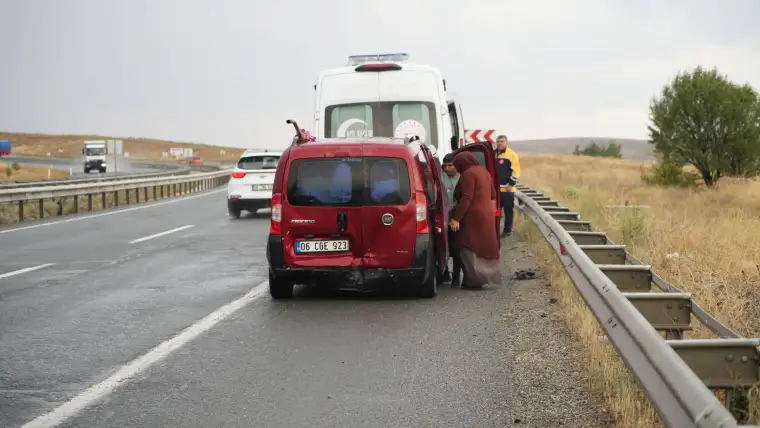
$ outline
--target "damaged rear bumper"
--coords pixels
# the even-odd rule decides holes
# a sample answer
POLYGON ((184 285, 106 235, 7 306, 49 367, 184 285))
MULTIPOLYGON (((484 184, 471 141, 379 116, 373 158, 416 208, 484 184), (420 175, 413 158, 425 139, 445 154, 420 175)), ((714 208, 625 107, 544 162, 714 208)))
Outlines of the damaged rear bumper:
POLYGON ((395 269, 368 267, 324 267, 294 268, 288 267, 284 262, 282 237, 278 235, 270 235, 267 244, 267 258, 270 273, 275 277, 284 279, 297 284, 310 284, 315 283, 333 288, 360 290, 374 290, 390 284, 404 285, 411 284, 418 284, 424 281, 428 275, 434 274, 435 264, 429 262, 430 243, 428 235, 418 235, 415 247, 415 256, 413 265, 407 268, 395 269))

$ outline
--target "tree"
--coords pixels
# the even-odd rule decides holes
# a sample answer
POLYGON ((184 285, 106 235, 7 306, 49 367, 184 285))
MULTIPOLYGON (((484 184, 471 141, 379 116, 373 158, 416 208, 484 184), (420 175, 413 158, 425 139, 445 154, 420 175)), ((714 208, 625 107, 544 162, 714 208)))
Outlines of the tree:
POLYGON ((705 70, 700 66, 689 72, 679 72, 669 84, 663 87, 660 98, 653 98, 650 104, 650 118, 652 125, 648 126, 650 142, 655 148, 655 152, 676 163, 691 164, 699 171, 706 185, 712 186, 723 176, 751 176, 760 173, 760 100, 756 91, 749 84, 739 85, 731 82, 715 69, 705 70))

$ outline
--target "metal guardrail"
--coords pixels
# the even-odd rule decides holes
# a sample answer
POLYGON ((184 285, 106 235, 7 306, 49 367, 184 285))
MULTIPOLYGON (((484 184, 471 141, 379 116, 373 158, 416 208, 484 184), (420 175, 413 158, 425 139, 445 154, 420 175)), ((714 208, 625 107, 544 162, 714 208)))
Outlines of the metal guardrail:
POLYGON ((45 180, 12 182, 4 183, 0 184, 0 190, 7 189, 48 186, 55 186, 72 184, 93 183, 128 180, 131 179, 157 177, 188 174, 192 169, 188 167, 168 171, 156 172, 139 173, 120 175, 105 175, 89 178, 69 178, 45 180))
POLYGON ((517 208, 535 224, 549 244, 553 247, 570 278, 623 361, 666 426, 676 428, 699 427, 730 428, 747 422, 747 391, 760 383, 760 340, 743 338, 708 314, 693 301, 690 293, 685 293, 669 284, 652 271, 652 266, 643 264, 626 251, 625 246, 614 244, 605 233, 595 229, 590 222, 581 220, 580 214, 562 206, 559 202, 537 191, 518 184, 517 208), (691 330, 692 315, 720 338, 716 339, 683 339, 684 332, 691 330), (712 390, 725 390, 726 404, 721 403, 712 390), (660 288, 661 292, 652 292, 652 284, 660 288))
POLYGON ((52 186, 41 186, 12 189, 0 189, 0 204, 16 204, 18 208, 18 221, 23 221, 25 217, 24 210, 26 203, 38 200, 39 218, 44 218, 44 201, 59 199, 59 208, 58 215, 63 215, 61 204, 65 199, 71 197, 73 201, 73 213, 79 212, 79 196, 87 196, 88 211, 93 211, 93 195, 100 194, 103 208, 107 207, 107 194, 114 194, 114 205, 119 205, 119 192, 125 192, 126 201, 128 205, 131 200, 140 203, 140 190, 143 190, 143 200, 148 201, 148 190, 152 189, 154 200, 168 196, 183 194, 205 190, 220 186, 226 183, 230 177, 230 171, 214 171, 212 172, 153 178, 135 178, 124 180, 112 180, 96 183, 67 184, 52 186), (133 192, 135 199, 130 199, 133 192))

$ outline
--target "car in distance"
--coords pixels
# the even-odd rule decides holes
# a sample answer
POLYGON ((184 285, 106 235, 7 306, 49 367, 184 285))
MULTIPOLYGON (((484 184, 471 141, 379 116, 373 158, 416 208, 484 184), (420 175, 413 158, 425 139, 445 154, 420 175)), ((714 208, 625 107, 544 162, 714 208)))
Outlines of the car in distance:
POLYGON ((270 208, 275 172, 282 153, 275 152, 247 150, 242 154, 232 172, 227 188, 227 198, 228 212, 231 217, 237 219, 243 210, 254 213, 261 209, 270 208))

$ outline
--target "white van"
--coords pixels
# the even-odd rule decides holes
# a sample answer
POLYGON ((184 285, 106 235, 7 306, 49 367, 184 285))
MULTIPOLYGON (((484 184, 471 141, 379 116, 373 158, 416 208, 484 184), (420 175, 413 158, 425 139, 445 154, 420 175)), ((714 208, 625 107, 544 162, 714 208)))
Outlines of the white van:
POLYGON ((314 130, 316 138, 377 137, 404 137, 415 133, 424 142, 433 147, 439 161, 447 154, 464 144, 464 124, 460 105, 447 93, 446 84, 439 69, 431 66, 407 64, 408 53, 349 56, 348 66, 321 71, 315 88, 316 94, 314 121, 314 130))

